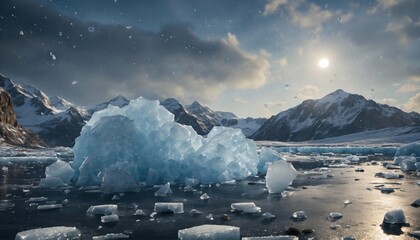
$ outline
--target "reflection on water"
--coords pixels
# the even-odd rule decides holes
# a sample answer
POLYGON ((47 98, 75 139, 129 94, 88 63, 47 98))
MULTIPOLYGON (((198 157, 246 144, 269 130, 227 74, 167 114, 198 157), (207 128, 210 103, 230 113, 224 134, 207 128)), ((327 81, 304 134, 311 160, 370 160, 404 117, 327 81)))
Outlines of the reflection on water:
MULTIPOLYGON (((172 186, 173 196, 162 198, 154 197, 154 189, 143 190, 139 193, 127 193, 117 201, 112 200, 113 195, 108 195, 96 192, 84 192, 73 188, 66 192, 33 188, 44 175, 45 168, 49 163, 18 162, 8 165, 8 172, 3 171, 0 177, 1 184, 0 199, 7 199, 16 204, 11 210, 0 211, 0 235, 12 240, 17 232, 37 227, 46 227, 60 225, 78 227, 82 232, 84 238, 88 239, 95 235, 127 231, 132 239, 177 239, 177 230, 202 224, 227 224, 240 227, 242 236, 278 235, 292 228, 299 230, 301 239, 313 238, 318 239, 341 239, 341 237, 350 235, 359 239, 409 239, 405 232, 420 229, 420 211, 409 204, 419 197, 420 187, 415 184, 419 177, 412 176, 391 180, 373 177, 377 171, 387 171, 382 167, 361 165, 365 172, 355 172, 355 168, 333 169, 325 176, 308 176, 301 174, 294 183, 295 190, 286 195, 269 195, 263 184, 248 184, 248 181, 240 181, 234 186, 225 185, 196 189, 208 194, 211 198, 207 203, 198 199, 202 194, 184 193, 181 186, 172 186), (112 225, 101 225, 100 219, 86 217, 86 211, 89 206, 98 204, 118 204, 120 221, 112 225), (152 214, 154 203, 158 201, 176 201, 184 203, 185 214, 158 216, 150 220, 148 215, 152 214), (230 212, 230 203, 252 201, 265 212, 269 212, 277 217, 268 221, 260 215, 235 214, 230 212), (381 225, 385 213, 394 208, 402 208, 410 225, 399 228, 392 228, 381 225), (48 197, 48 201, 61 202, 67 198, 70 202, 60 210, 41 212, 25 201, 32 197, 41 197, 48 197), (333 223, 341 226, 331 230, 328 215, 332 212, 341 212, 344 216, 333 223), (395 193, 385 194, 373 187, 380 184, 395 188, 395 193), (305 211, 308 217, 303 221, 293 221, 292 214, 297 211, 305 211), (137 207, 146 211, 147 217, 133 216, 137 207), (192 217, 188 213, 192 208, 203 212, 200 216, 192 217), (213 213, 213 221, 205 217, 213 213), (344 200, 351 200, 351 204, 344 204, 344 200), (307 231, 314 228, 315 232, 307 231)), ((261 180, 252 178, 252 183, 261 180)), ((0 168, 6 164, 0 162, 0 168)))

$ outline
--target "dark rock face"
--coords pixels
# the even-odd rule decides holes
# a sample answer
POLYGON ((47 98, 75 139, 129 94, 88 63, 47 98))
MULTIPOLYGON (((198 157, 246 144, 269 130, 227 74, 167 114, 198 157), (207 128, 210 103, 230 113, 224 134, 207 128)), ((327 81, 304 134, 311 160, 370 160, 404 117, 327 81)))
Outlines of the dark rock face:
POLYGON ((363 96, 347 93, 342 90, 338 90, 321 99, 315 100, 306 100, 299 105, 270 118, 253 134, 252 138, 256 140, 291 141, 300 141, 313 140, 345 135, 364 131, 375 130, 391 127, 400 127, 420 125, 420 114, 414 112, 408 113, 404 112, 397 108, 386 105, 379 104, 371 100, 367 100, 363 96))
POLYGON ((46 145, 37 135, 22 127, 17 124, 16 115, 13 109, 12 101, 8 93, 2 88, 0 88, 0 143, 4 143, 12 145, 22 146, 23 147, 36 148, 45 147, 46 145))
POLYGON ((169 111, 174 114, 175 118, 175 121, 181 124, 190 126, 200 135, 204 135, 208 134, 211 128, 202 122, 195 116, 187 111, 183 105, 179 103, 180 102, 173 98, 169 98, 159 103, 169 111))

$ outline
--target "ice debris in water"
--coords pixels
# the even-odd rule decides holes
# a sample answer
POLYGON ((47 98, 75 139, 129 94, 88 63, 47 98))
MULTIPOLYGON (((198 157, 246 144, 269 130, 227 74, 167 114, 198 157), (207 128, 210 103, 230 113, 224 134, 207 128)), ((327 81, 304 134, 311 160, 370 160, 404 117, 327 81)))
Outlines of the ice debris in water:
POLYGON ((418 170, 417 165, 416 167, 417 159, 415 157, 411 156, 407 156, 403 157, 396 157, 402 160, 400 162, 399 164, 402 171, 414 171, 418 170))
POLYGON ((120 239, 124 239, 129 238, 129 235, 127 235, 123 233, 109 233, 105 235, 95 236, 93 236, 92 240, 105 240, 120 239))
POLYGON ((306 212, 302 211, 296 211, 298 212, 294 212, 292 215, 293 219, 296 220, 301 221, 306 219, 307 217, 306 212))
POLYGON ((7 209, 13 208, 16 205, 13 203, 9 202, 6 200, 1 200, 0 203, 0 211, 3 211, 7 209))
POLYGON ((262 217, 265 219, 270 220, 275 218, 277 217, 269 212, 266 212, 262 214, 262 217))
POLYGON ((168 182, 162 186, 159 190, 155 192, 155 196, 164 197, 169 195, 173 193, 170 187, 170 183, 168 182))
POLYGON ((204 200, 209 200, 210 199, 209 195, 206 194, 208 193, 205 193, 199 197, 201 198, 199 199, 204 200))
POLYGON ((338 212, 331 212, 329 215, 329 219, 332 220, 337 220, 343 217, 342 213, 338 212))
POLYGON ((186 177, 185 180, 185 184, 188 186, 194 187, 194 186, 198 185, 200 181, 198 179, 190 178, 186 177))
POLYGON ((46 177, 46 178, 53 177, 60 177, 63 182, 68 183, 70 182, 73 176, 74 172, 75 171, 71 168, 70 164, 61 160, 57 160, 56 162, 46 167, 45 173, 46 177))
POLYGON ((388 211, 385 215, 383 221, 383 223, 392 224, 406 224, 407 222, 404 213, 402 209, 395 209, 388 211))
POLYGON ((16 234, 15 240, 40 240, 38 239, 47 240, 51 240, 64 239, 69 240, 74 239, 78 239, 81 237, 81 233, 77 228, 73 227, 55 226, 57 227, 40 228, 23 231, 16 234))
POLYGON ((174 214, 184 213, 183 207, 183 203, 173 202, 156 202, 154 206, 154 211, 157 213, 176 213, 174 214))
POLYGON ((356 240, 356 238, 351 236, 345 236, 340 239, 342 240, 356 240))
POLYGON ((195 209, 192 209, 189 213, 190 215, 194 217, 202 214, 202 212, 195 209))
POLYGON ((201 183, 220 182, 237 179, 243 179, 257 173, 258 156, 255 143, 245 137, 240 129, 235 129, 215 126, 205 138, 195 132, 192 127, 179 124, 174 121, 174 115, 161 106, 158 101, 151 101, 141 98, 132 100, 128 105, 121 108, 110 105, 106 109, 94 113, 92 117, 83 128, 74 146, 74 160, 72 166, 75 171, 74 177, 77 186, 102 185, 102 189, 107 189, 107 184, 113 184, 112 191, 117 191, 118 181, 123 185, 123 181, 117 178, 122 174, 126 175, 124 181, 129 180, 130 184, 137 185, 141 182, 145 182, 149 186, 168 182, 181 181, 187 178, 198 179, 201 183), (109 168, 120 173, 112 178, 109 168), (110 181, 105 182, 107 172, 110 181))
POLYGON ((26 202, 43 202, 48 200, 48 198, 46 197, 33 197, 29 198, 26 202))
POLYGON ((44 205, 40 205, 36 208, 41 211, 50 210, 60 209, 62 208, 62 204, 48 204, 44 205))
POLYGON ((209 225, 205 224, 207 225, 202 225, 184 229, 178 231, 178 239, 183 240, 215 240, 219 239, 234 240, 240 240, 240 228, 232 226, 224 225, 209 225))
POLYGON ((116 213, 118 210, 118 205, 108 204, 106 205, 98 205, 90 206, 86 213, 89 215, 107 215, 116 214, 116 213))
POLYGON ((292 183, 292 181, 296 178, 297 174, 296 170, 295 169, 292 165, 291 163, 287 163, 287 162, 283 160, 278 160, 280 161, 275 161, 270 164, 267 171, 266 178, 266 184, 267 188, 269 191, 269 193, 280 193, 285 190, 288 185, 292 183))
POLYGON ((118 222, 119 220, 119 218, 117 214, 114 213, 110 215, 101 216, 101 222, 104 223, 111 223, 118 222))
POLYGON ((134 164, 126 162, 119 162, 105 169, 102 180, 101 191, 107 193, 130 192, 134 192, 138 190, 139 186, 135 176, 126 173, 131 168, 137 168, 134 164))
POLYGON ((346 206, 352 203, 353 202, 349 200, 345 200, 344 203, 345 207, 346 206))
POLYGON ((261 173, 266 173, 268 168, 269 163, 280 160, 282 160, 286 161, 277 151, 271 148, 269 148, 263 147, 260 152, 259 157, 260 159, 257 166, 258 168, 258 172, 261 173))
POLYGON ((261 208, 256 206, 254 202, 241 202, 239 203, 233 203, 231 204, 231 208, 233 212, 254 213, 259 213, 261 212, 261 208))
POLYGON ((271 236, 253 237, 243 237, 242 240, 298 240, 299 238, 295 236, 287 235, 280 235, 278 236, 271 236))

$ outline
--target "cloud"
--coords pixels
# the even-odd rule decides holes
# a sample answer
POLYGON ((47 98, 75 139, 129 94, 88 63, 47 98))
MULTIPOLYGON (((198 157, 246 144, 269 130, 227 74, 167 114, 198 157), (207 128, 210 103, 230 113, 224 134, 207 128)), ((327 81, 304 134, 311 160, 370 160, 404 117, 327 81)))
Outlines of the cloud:
POLYGON ((316 96, 320 91, 320 89, 316 86, 310 84, 306 84, 298 91, 297 96, 300 99, 311 99, 316 97, 316 96))
POLYGON ((290 5, 289 12, 291 16, 291 22, 303 28, 311 29, 318 33, 323 30, 322 24, 326 21, 332 18, 335 15, 331 11, 325 10, 319 6, 313 3, 308 3, 303 0, 304 5, 307 9, 306 11, 302 11, 302 6, 297 4, 290 5))
POLYGON ((396 99, 392 98, 384 98, 378 101, 381 102, 379 103, 386 104, 391 106, 395 106, 398 102, 396 99))
POLYGON ((405 83, 401 85, 400 85, 398 89, 397 88, 397 92, 404 93, 411 92, 415 92, 420 91, 420 85, 419 85, 412 83, 405 83))
POLYGON ((246 104, 250 103, 249 100, 238 97, 234 97, 236 98, 233 98, 230 100, 236 103, 246 104))
POLYGON ((263 15, 266 16, 276 12, 279 7, 283 5, 287 4, 288 0, 269 0, 267 4, 265 5, 263 15))
POLYGON ((411 111, 415 111, 419 113, 420 113, 420 93, 417 93, 416 95, 411 98, 404 104, 403 103, 403 108, 404 110, 409 112, 411 111))
POLYGON ((288 65, 288 61, 286 57, 284 57, 280 59, 275 62, 280 65, 282 67, 284 67, 288 65))
POLYGON ((4 0, 0 9, 0 16, 3 16, 0 34, 0 71, 10 77, 36 85, 50 94, 60 95, 80 104, 90 104, 105 100, 120 94, 130 97, 142 96, 153 99, 171 97, 176 97, 183 101, 199 100, 205 102, 211 101, 226 88, 251 89, 262 87, 267 81, 267 72, 270 66, 265 53, 252 54, 240 48, 238 39, 230 32, 225 39, 206 40, 195 35, 188 25, 166 25, 158 32, 151 32, 136 27, 128 28, 124 25, 107 25, 94 22, 86 22, 67 16, 63 16, 53 8, 46 5, 42 7, 34 1, 24 0, 4 0), (79 84, 72 85, 75 80, 79 84))

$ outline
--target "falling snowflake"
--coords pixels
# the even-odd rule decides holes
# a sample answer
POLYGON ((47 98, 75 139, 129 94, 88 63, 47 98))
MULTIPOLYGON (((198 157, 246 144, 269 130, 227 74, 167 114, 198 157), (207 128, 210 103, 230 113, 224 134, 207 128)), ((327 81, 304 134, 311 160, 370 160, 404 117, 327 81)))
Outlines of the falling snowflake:
POLYGON ((72 85, 74 85, 78 84, 78 81, 74 81, 73 80, 72 85))
POLYGON ((94 32, 95 31, 95 27, 91 26, 89 26, 88 29, 89 32, 94 32))
POLYGON ((52 60, 56 60, 56 56, 51 52, 48 54, 51 56, 52 60))
POLYGON ((22 36, 25 34, 23 33, 25 32, 21 31, 18 33, 22 36))

